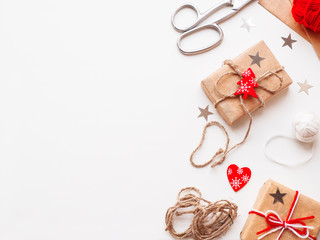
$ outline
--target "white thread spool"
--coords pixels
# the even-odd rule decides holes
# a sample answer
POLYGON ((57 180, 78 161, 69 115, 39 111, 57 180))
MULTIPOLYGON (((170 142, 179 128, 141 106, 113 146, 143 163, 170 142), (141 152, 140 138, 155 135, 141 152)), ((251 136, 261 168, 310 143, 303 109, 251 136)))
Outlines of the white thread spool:
POLYGON ((317 139, 320 129, 320 120, 314 113, 310 112, 303 112, 305 113, 300 113, 295 119, 293 123, 293 125, 295 136, 299 141, 304 142, 312 142, 317 139))
POLYGON ((304 112, 299 114, 294 120, 293 123, 293 127, 295 138, 287 136, 281 135, 277 135, 270 138, 265 144, 265 155, 268 159, 281 165, 292 167, 298 166, 303 164, 309 161, 313 156, 313 143, 317 138, 319 134, 320 128, 320 120, 314 113, 310 112, 304 112), (285 161, 270 155, 267 150, 269 143, 277 138, 282 138, 290 140, 298 139, 297 140, 306 144, 311 144, 311 150, 310 154, 307 158, 302 161, 296 162, 294 163, 290 161, 285 161))

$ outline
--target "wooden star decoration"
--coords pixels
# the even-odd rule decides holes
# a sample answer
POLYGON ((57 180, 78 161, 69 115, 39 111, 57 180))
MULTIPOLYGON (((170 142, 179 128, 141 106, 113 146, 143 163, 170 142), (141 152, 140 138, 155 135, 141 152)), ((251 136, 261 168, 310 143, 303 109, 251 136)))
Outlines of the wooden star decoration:
POLYGON ((277 203, 278 202, 282 203, 283 204, 284 204, 283 197, 288 193, 282 193, 278 190, 280 189, 278 187, 276 193, 268 194, 274 198, 273 204, 277 203))
POLYGON ((264 58, 259 56, 259 51, 255 54, 257 55, 249 55, 249 56, 252 60, 252 61, 250 65, 257 64, 260 68, 261 66, 260 62, 266 59, 264 58))
POLYGON ((306 79, 303 84, 302 82, 298 82, 296 83, 300 86, 299 93, 301 92, 305 92, 308 96, 309 95, 308 90, 314 86, 308 84, 306 79))
POLYGON ((248 32, 250 32, 250 30, 252 27, 256 27, 255 26, 252 22, 252 18, 247 18, 249 19, 242 18, 243 24, 242 23, 241 28, 243 28, 247 29, 248 32))
POLYGON ((198 117, 198 118, 200 117, 204 117, 207 122, 208 120, 208 115, 214 114, 208 110, 209 106, 207 104, 206 108, 203 109, 203 108, 198 107, 201 113, 200 114, 198 117))
POLYGON ((284 43, 282 46, 282 47, 289 46, 292 50, 292 44, 295 42, 297 42, 297 40, 294 40, 291 38, 291 34, 289 34, 287 38, 283 37, 280 37, 283 39, 284 43))

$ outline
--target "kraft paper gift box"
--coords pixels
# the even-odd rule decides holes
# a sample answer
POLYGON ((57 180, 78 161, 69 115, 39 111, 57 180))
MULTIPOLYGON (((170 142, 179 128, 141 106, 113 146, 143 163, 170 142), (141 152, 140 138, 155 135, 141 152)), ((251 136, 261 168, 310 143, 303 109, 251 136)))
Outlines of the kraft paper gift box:
MULTIPOLYGON (((263 40, 259 42, 232 60, 232 62, 240 68, 243 73, 247 68, 251 68, 257 78, 269 71, 274 71, 282 67, 263 40)), ((242 106, 238 97, 236 98, 229 98, 222 101, 216 106, 218 112, 229 125, 232 125, 247 115, 242 106)), ((202 89, 203 89, 207 96, 214 104, 222 98, 224 97, 216 91, 216 83, 221 76, 227 72, 233 71, 231 67, 227 65, 223 65, 221 68, 214 72, 201 82, 202 89)), ((263 102, 266 102, 287 88, 292 82, 291 78, 284 69, 276 74, 282 79, 282 86, 277 92, 271 93, 259 87, 255 88, 256 94, 260 97, 263 102)), ((223 77, 217 86, 222 94, 233 94, 240 86, 236 84, 240 80, 239 76, 230 74, 223 77)), ((277 89, 280 83, 279 79, 276 75, 272 75, 269 77, 262 80, 260 85, 271 89, 277 89)), ((257 98, 249 96, 244 102, 244 104, 250 113, 261 107, 261 105, 257 98)))
POLYGON ((316 239, 320 229, 320 203, 306 196, 276 182, 272 180, 268 180, 261 189, 254 204, 252 212, 251 211, 240 235, 242 240, 256 240, 260 237, 261 240, 274 240, 278 239, 280 233, 282 232, 280 239, 281 240, 316 239), (296 226, 303 226, 314 229, 308 229, 308 237, 302 238, 293 233, 289 228, 292 226, 293 230, 303 231, 304 229, 296 226), (255 211, 259 212, 262 214, 268 213, 272 220, 279 223, 273 226, 269 224, 264 216, 253 213, 255 211), (281 221, 285 221, 291 211, 292 213, 286 224, 287 228, 280 227, 281 221), (279 219, 275 221, 276 217, 276 213, 279 217, 279 219), (266 232, 258 233, 266 229, 266 232), (297 194, 300 196, 296 198, 297 194))
POLYGON ((292 0, 260 0, 259 3, 261 5, 267 10, 275 16, 301 36, 312 44, 318 57, 320 58, 320 33, 316 33, 311 30, 306 28, 302 25, 296 22, 293 17, 291 12, 292 6, 292 0))

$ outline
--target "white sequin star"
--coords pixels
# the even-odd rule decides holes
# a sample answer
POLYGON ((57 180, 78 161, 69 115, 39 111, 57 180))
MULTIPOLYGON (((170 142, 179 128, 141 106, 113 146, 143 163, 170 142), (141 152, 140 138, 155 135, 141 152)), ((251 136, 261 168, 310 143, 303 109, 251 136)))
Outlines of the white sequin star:
POLYGON ((247 18, 249 19, 242 18, 243 24, 242 23, 241 28, 243 28, 247 29, 248 32, 250 32, 250 28, 252 27, 256 27, 255 26, 252 22, 252 18, 247 18))

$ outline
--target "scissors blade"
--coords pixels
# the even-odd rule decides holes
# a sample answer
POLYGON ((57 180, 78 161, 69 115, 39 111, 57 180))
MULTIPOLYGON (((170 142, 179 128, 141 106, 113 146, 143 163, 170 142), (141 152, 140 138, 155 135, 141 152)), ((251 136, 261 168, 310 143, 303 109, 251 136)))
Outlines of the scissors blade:
POLYGON ((249 3, 255 0, 233 0, 232 2, 233 8, 232 6, 232 10, 238 11, 239 10, 245 6, 249 3))

